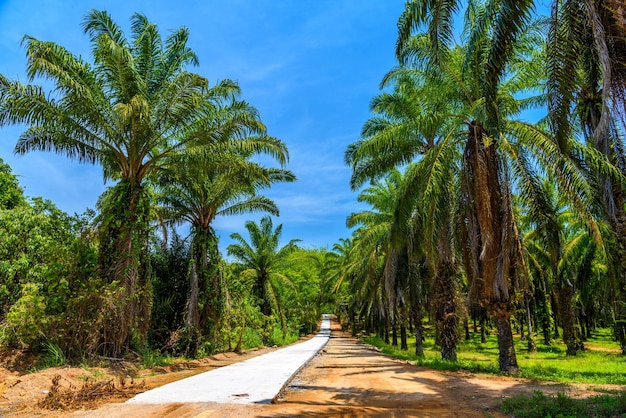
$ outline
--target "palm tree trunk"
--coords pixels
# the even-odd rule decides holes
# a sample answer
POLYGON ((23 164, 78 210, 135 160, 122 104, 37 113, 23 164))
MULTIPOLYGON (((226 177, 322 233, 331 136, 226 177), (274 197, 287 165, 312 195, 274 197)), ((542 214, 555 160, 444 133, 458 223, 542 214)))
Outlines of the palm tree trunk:
POLYGON ((423 324, 422 326, 423 316, 421 306, 413 306, 412 309, 415 327, 415 335, 416 343, 415 352, 416 356, 420 357, 424 357, 423 338, 423 324))
POLYGON ((351 325, 351 335, 352 337, 356 337, 358 333, 357 328, 357 322, 358 318, 354 309, 351 309, 351 313, 350 315, 351 321, 350 319, 351 325))
POLYGON ((498 327, 499 364, 500 371, 511 373, 516 373, 520 371, 517 363, 512 331, 510 323, 510 316, 502 315, 497 317, 498 327))
POLYGON ((435 316, 437 328, 438 342, 441 348, 442 359, 456 362, 457 358, 456 347, 459 339, 458 324, 458 319, 456 301, 456 272, 453 264, 451 260, 451 254, 449 246, 449 238, 448 234, 442 234, 439 240, 438 251, 439 257, 434 285, 434 298, 436 309, 435 316))
POLYGON ((409 257, 409 300, 411 314, 414 325, 416 342, 415 351, 416 356, 420 357, 424 357, 423 338, 423 316, 422 297, 421 274, 419 274, 419 269, 417 261, 410 256, 409 257))
POLYGON ((407 331, 407 325, 409 321, 409 315, 408 308, 406 304, 402 304, 399 308, 400 320, 400 346, 401 350, 408 350, 407 331))
POLYGON ((530 304, 526 296, 524 306, 525 304, 526 318, 528 329, 528 348, 529 352, 536 352, 537 348, 534 339, 533 326, 531 313, 530 304))
POLYGON ((435 316, 438 330, 439 343, 443 360, 457 361, 456 346, 459 338, 458 331, 458 317, 456 313, 455 290, 455 277, 448 272, 439 276, 435 285, 437 294, 435 301, 437 305, 435 316))
POLYGON ((190 276, 190 287, 186 310, 185 320, 185 324, 189 327, 196 329, 199 329, 200 325, 198 306, 199 282, 195 259, 191 259, 190 276))
POLYGON ((481 336, 481 343, 486 343, 486 332, 485 315, 482 315, 480 320, 481 336))
POLYGON ((401 322, 400 329, 400 346, 401 350, 408 350, 407 333, 406 326, 402 323, 401 322))
POLYGON ((132 344, 143 344, 149 328, 152 294, 149 257, 147 248, 148 238, 149 206, 143 193, 142 187, 123 180, 111 189, 102 204, 103 221, 99 233, 100 248, 99 259, 103 280, 115 286, 111 296, 113 300, 107 303, 108 309, 101 338, 101 351, 110 356, 117 357, 132 344))
POLYGON ((386 344, 390 344, 390 339, 389 328, 390 328, 389 324, 389 320, 387 317, 384 322, 383 339, 386 344))
MULTIPOLYGON (((616 241, 615 270, 616 281, 615 290, 615 334, 617 339, 620 343, 622 354, 626 356, 626 211, 623 210, 623 203, 622 203, 619 210, 616 214, 615 222, 611 224, 615 236, 617 237, 616 241)), ((619 202, 623 201, 621 190, 616 198, 619 202)))
POLYGON ((503 176, 497 154, 495 142, 487 137, 481 126, 474 122, 468 124, 468 139, 464 154, 464 169, 463 188, 467 218, 467 226, 461 225, 467 231, 461 234, 469 240, 464 246, 465 266, 471 282, 470 295, 477 299, 498 322, 498 341, 500 353, 500 370, 504 372, 516 372, 518 369, 513 342, 510 317, 513 308, 511 287, 513 286, 517 262, 522 258, 515 255, 518 250, 515 244, 517 239, 516 235, 508 185, 503 176))
POLYGON ((553 290, 550 294, 550 303, 552 307, 552 318, 554 330, 553 334, 553 338, 557 339, 560 338, 560 333, 559 329, 560 323, 560 318, 556 315, 560 308, 558 301, 553 290))
POLYGON ((535 292, 536 300, 540 303, 539 310, 539 319, 541 324, 544 344, 548 345, 551 344, 550 326, 552 314, 551 313, 551 307, 549 298, 546 293, 545 285, 545 281, 542 277, 541 282, 541 287, 536 289, 535 292))
POLYGON ((558 283, 556 288, 560 315, 560 320, 563 332, 563 339, 567 347, 567 355, 576 355, 579 347, 579 343, 576 331, 576 320, 573 305, 574 290, 572 285, 568 280, 564 280, 564 282, 558 283))

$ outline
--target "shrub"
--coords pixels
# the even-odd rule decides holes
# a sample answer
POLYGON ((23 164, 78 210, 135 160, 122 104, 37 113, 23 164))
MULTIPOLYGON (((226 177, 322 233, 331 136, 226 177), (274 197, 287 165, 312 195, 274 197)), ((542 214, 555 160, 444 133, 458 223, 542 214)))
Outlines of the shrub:
POLYGON ((2 335, 2 342, 7 345, 23 349, 30 348, 35 348, 45 334, 45 330, 49 320, 45 312, 46 308, 45 298, 40 293, 40 285, 32 283, 27 283, 22 286, 21 297, 11 307, 7 314, 2 335))

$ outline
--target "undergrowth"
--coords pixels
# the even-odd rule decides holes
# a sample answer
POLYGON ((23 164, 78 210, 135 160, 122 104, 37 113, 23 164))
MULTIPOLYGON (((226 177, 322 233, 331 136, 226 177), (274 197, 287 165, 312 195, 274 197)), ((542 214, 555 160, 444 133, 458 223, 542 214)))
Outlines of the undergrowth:
POLYGON ((535 391, 530 395, 518 395, 504 400, 501 405, 501 409, 504 413, 511 414, 517 418, 534 418, 557 417, 565 418, 586 417, 615 417, 626 416, 626 391, 620 393, 616 396, 606 395, 593 396, 585 399, 574 399, 569 397, 562 393, 559 393, 555 396, 546 395, 540 391, 535 391))

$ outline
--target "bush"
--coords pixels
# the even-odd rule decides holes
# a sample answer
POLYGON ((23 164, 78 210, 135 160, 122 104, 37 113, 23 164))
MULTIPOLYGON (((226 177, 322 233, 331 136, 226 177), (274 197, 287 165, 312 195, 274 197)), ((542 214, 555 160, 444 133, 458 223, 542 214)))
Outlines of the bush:
POLYGON ((22 286, 21 296, 16 303, 12 305, 6 317, 1 338, 3 343, 10 346, 24 349, 36 347, 44 335, 49 319, 45 312, 46 308, 45 298, 40 293, 40 285, 32 283, 27 283, 22 286))
POLYGON ((256 330, 249 327, 246 327, 243 334, 242 343, 242 348, 245 349, 259 347, 263 345, 262 337, 256 331, 256 330))
POLYGON ((276 346, 286 345, 290 344, 298 340, 298 334, 290 331, 293 331, 289 329, 284 339, 283 338, 283 333, 281 327, 275 327, 272 332, 270 339, 270 346, 278 345, 276 346))

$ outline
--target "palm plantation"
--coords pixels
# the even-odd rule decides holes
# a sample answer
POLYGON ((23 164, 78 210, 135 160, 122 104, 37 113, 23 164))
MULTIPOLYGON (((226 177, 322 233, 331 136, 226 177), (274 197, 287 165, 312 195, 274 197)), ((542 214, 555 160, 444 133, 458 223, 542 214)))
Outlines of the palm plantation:
MULTIPOLYGON (((624 59, 626 27, 623 23, 623 8, 613 1, 596 1, 568 2, 554 1, 554 10, 551 17, 551 29, 548 40, 548 64, 547 69, 550 125, 563 152, 572 153, 564 140, 577 131, 581 131, 585 142, 598 151, 623 174, 625 169, 622 139, 624 123, 623 114, 626 104, 624 89, 626 78, 624 59)), ((598 207, 612 231, 614 242, 609 243, 610 253, 616 255, 610 265, 609 274, 615 282, 615 290, 619 296, 614 307, 618 320, 616 324, 616 334, 621 342, 622 350, 626 355, 626 272, 624 261, 626 254, 626 238, 623 186, 619 180, 596 167, 592 160, 588 160, 593 170, 591 175, 598 184, 596 192, 599 197, 598 207)))
POLYGON ((370 100, 371 116, 343 153, 358 208, 345 218, 352 235, 327 248, 309 248, 284 234, 273 186, 296 187, 286 143, 270 135, 257 109, 245 100, 237 82, 227 79, 213 83, 189 69, 200 64, 184 27, 163 35, 143 14, 133 14, 128 37, 105 11, 91 10, 82 23, 94 57, 91 62, 57 44, 25 36, 27 84, 0 75, 0 126, 25 125, 14 149, 17 155, 45 150, 100 167, 108 186, 93 211, 69 217, 48 201, 25 196, 10 168, 0 161, 0 346, 44 355, 57 349, 73 361, 88 358, 115 360, 154 353, 200 357, 222 351, 285 344, 313 331, 322 310, 336 313, 347 331, 368 341, 375 335, 405 356, 414 343, 414 361, 459 368, 469 350, 481 351, 493 365, 475 370, 524 375, 524 361, 552 350, 564 361, 586 356, 597 333, 606 331, 626 354, 626 235, 624 130, 626 17, 615 0, 553 1, 550 17, 539 16, 537 2, 476 0, 466 2, 410 0, 398 19, 394 66, 382 77, 381 92, 370 100), (221 243, 220 220, 253 214, 263 217, 245 223, 246 234, 229 231, 231 243, 221 243), (35 84, 51 83, 52 92, 35 84))
MULTIPOLYGON (((454 318, 452 280, 443 286, 443 280, 454 276, 455 258, 463 258, 464 273, 469 280, 469 296, 487 310, 497 322, 500 348, 500 369, 505 372, 517 370, 510 320, 521 293, 527 291, 528 273, 524 262, 523 247, 513 208, 512 192, 517 189, 537 212, 545 202, 538 186, 537 167, 557 180, 598 244, 603 239, 589 207, 593 188, 583 171, 561 154, 547 132, 541 128, 513 119, 525 109, 542 102, 542 97, 527 96, 541 86, 541 55, 534 51, 541 50, 542 24, 525 21, 525 30, 520 30, 514 42, 484 23, 486 6, 473 3, 466 16, 465 33, 468 45, 450 47, 446 32, 451 24, 444 13, 435 15, 443 20, 436 21, 427 14, 428 5, 413 1, 400 19, 398 49, 400 65, 386 77, 384 83, 393 82, 394 91, 374 100, 372 109, 384 116, 372 119, 365 125, 363 139, 349 147, 346 160, 354 167, 353 185, 359 186, 366 178, 376 178, 393 167, 411 161, 417 161, 407 168, 406 186, 398 197, 398 212, 415 226, 427 225, 419 234, 434 238, 427 248, 440 259, 429 260, 435 275, 434 287, 443 298, 451 303, 449 312, 442 312, 440 318, 454 318), (499 41, 508 46, 510 66, 495 71, 493 66, 503 65, 494 51, 499 41), (427 33, 412 34, 411 29, 424 24, 427 33), (496 89, 482 80, 495 81, 496 89), (516 99, 523 91, 528 98, 516 99), (449 230, 459 231, 453 237, 449 230), (457 226, 446 226, 461 221, 457 226)), ((502 7, 503 20, 507 11, 502 7)))

